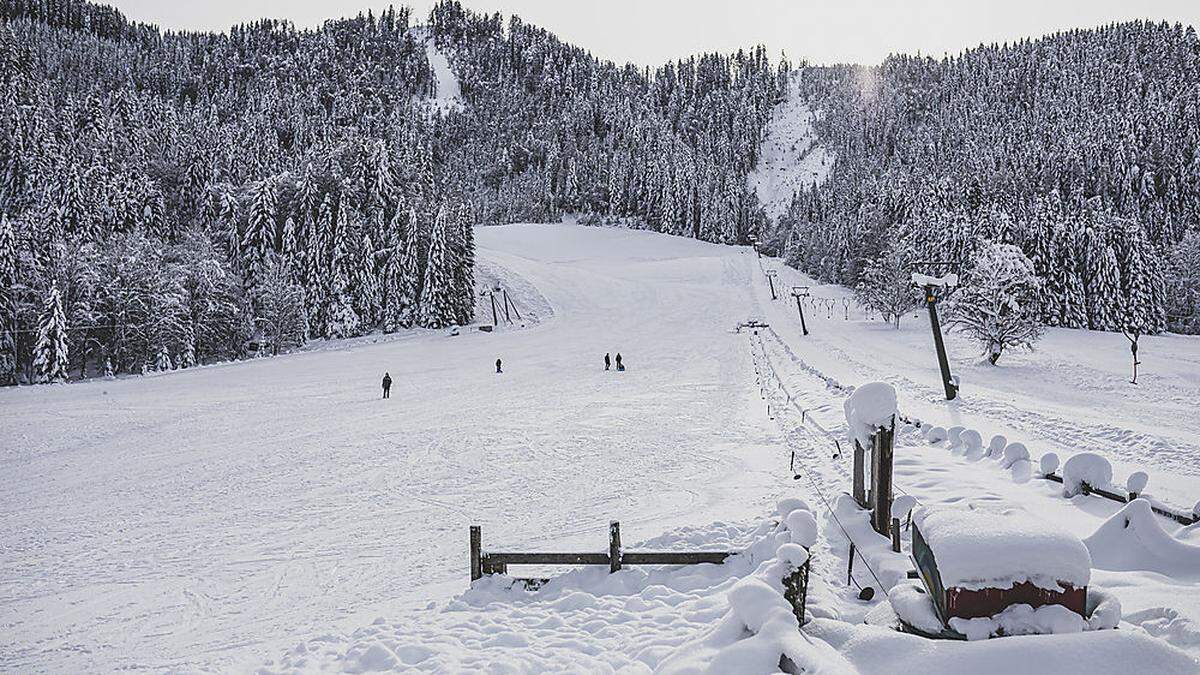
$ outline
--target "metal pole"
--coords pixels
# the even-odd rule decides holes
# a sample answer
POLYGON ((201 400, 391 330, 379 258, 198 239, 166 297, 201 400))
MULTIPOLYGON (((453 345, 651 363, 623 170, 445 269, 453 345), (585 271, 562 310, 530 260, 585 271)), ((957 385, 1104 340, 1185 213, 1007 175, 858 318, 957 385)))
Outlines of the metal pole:
POLYGON ((496 327, 498 326, 498 320, 497 309, 495 300, 494 296, 494 292, 489 292, 493 317, 493 326, 496 327))
POLYGON ((946 400, 954 400, 959 390, 952 380, 936 309, 936 297, 933 285, 927 285, 925 289, 926 295, 925 297, 929 314, 936 351, 945 392, 946 400))
POLYGON ((767 275, 768 280, 770 287, 772 296, 772 300, 776 300, 777 298, 774 287, 773 283, 773 279, 772 275, 767 275))
POLYGON ((807 336, 809 333, 806 327, 805 319, 801 300, 801 296, 797 295, 796 297, 800 320, 801 322, 803 335, 807 336))

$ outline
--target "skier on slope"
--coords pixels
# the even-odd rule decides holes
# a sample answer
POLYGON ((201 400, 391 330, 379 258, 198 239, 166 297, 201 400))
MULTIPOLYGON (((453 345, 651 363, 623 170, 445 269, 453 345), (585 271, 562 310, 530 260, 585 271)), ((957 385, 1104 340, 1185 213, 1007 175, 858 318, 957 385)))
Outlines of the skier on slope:
POLYGON ((496 373, 498 374, 502 373, 502 362, 500 358, 497 358, 496 362, 495 363, 496 369, 496 373))
POLYGON ((386 399, 390 398, 390 390, 392 383, 392 379, 389 373, 385 372, 382 380, 383 398, 386 399))
POLYGON ((622 363, 622 355, 618 352, 615 357, 616 370, 622 373, 625 369, 622 363))
POLYGON ((611 365, 611 361, 609 353, 606 353, 604 357, 604 365, 606 371, 610 370, 611 365))

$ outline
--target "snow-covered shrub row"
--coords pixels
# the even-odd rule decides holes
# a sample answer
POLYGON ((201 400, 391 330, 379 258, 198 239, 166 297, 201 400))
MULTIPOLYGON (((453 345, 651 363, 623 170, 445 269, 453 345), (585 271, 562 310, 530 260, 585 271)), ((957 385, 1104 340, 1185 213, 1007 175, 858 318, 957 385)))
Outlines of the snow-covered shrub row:
POLYGON ((1011 468, 1018 462, 1024 460, 1029 460, 1030 455, 1025 445, 1019 442, 1014 442, 1007 445, 1004 449, 1004 457, 1002 465, 1005 468, 1011 468))

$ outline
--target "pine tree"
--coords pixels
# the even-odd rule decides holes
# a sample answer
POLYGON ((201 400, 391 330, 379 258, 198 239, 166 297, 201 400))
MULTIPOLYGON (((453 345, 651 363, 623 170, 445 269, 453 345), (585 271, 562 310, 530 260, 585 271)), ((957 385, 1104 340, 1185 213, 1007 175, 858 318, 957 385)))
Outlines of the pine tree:
POLYGON ((255 283, 263 270, 268 252, 272 249, 275 238, 277 207, 274 180, 264 179, 253 186, 250 195, 251 200, 245 234, 242 239, 241 246, 251 285, 255 283))
POLYGON ((399 289, 396 307, 399 317, 399 326, 409 328, 415 324, 422 290, 420 270, 420 222, 415 211, 409 211, 409 227, 406 234, 399 272, 399 289))
POLYGON ((447 246, 448 226, 446 208, 443 206, 438 209, 431 235, 430 247, 427 259, 425 275, 419 306, 419 325, 428 328, 444 328, 453 324, 455 320, 453 297, 453 283, 452 272, 449 268, 447 246))
POLYGON ((0 212, 0 386, 17 385, 17 366, 16 347, 13 338, 14 332, 17 328, 16 322, 14 290, 16 285, 17 275, 16 241, 13 227, 6 214, 0 212))
POLYGON ((39 323, 38 337, 34 352, 34 368, 37 381, 43 383, 65 382, 68 378, 68 360, 67 326, 60 293, 58 287, 54 284, 47 295, 39 323))

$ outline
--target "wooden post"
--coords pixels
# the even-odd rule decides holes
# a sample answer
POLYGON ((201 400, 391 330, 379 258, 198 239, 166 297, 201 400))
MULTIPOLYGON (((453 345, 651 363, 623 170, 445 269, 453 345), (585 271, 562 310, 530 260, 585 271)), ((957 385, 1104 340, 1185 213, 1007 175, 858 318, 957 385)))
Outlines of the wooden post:
POLYGON ((809 333, 806 326, 802 303, 801 302, 801 295, 796 296, 798 310, 801 324, 802 330, 803 335, 807 336, 809 333))
POLYGON ((496 304, 494 296, 494 292, 489 292, 489 295, 493 317, 493 326, 496 327, 498 326, 498 317, 496 304))
POLYGON ((470 573, 472 581, 481 579, 483 575, 481 561, 481 527, 476 525, 472 525, 469 530, 470 534, 470 573))
POLYGON ((610 573, 615 573, 621 569, 621 547, 619 522, 614 520, 610 522, 609 535, 609 547, 610 573))
POLYGON ((897 518, 892 518, 891 523, 892 551, 896 552, 901 552, 900 529, 900 520, 897 518))
POLYGON ((894 415, 889 426, 877 428, 872 437, 873 442, 872 459, 872 525, 877 532, 885 536, 889 535, 891 520, 893 457, 893 441, 895 421, 894 415))
POLYGON ((507 294, 506 290, 503 290, 504 309, 506 318, 506 322, 510 324, 512 323, 510 315, 509 303, 507 294))
POLYGON ((854 443, 852 486, 853 484, 852 495, 857 504, 862 508, 866 508, 868 504, 865 493, 865 451, 856 439, 854 443))
POLYGON ((855 551, 855 545, 851 540, 850 545, 848 560, 848 568, 847 572, 848 576, 847 581, 847 586, 851 583, 853 578, 852 576, 853 566, 855 551))

